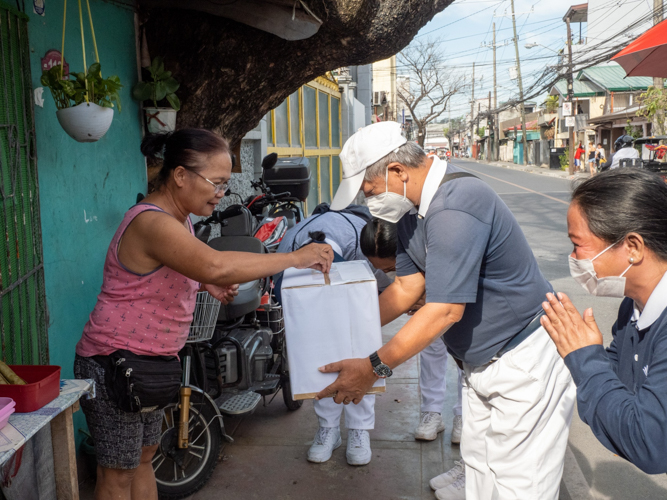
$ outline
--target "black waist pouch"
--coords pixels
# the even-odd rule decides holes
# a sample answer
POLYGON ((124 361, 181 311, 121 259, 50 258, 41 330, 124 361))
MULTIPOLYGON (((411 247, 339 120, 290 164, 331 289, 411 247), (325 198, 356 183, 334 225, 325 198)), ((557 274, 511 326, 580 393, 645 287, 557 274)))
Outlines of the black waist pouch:
POLYGON ((126 350, 118 350, 106 356, 95 356, 94 359, 105 369, 105 384, 109 398, 116 403, 121 410, 132 413, 153 411, 164 407, 176 400, 182 380, 182 369, 180 361, 174 356, 154 356, 138 355, 126 350))

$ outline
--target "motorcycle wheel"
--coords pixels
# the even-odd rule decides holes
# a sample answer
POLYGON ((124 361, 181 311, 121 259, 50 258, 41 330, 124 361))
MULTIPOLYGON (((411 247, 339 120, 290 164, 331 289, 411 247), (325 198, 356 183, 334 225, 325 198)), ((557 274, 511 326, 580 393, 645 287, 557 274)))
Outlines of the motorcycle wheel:
MULTIPOLYGON (((166 500, 177 500, 185 498, 200 490, 210 478, 217 464, 222 438, 219 422, 217 422, 216 413, 205 400, 203 404, 191 403, 190 411, 189 432, 190 445, 187 449, 181 450, 177 448, 178 426, 180 411, 177 403, 173 403, 164 409, 162 433, 158 450, 152 462, 157 484, 159 498, 166 500)), ((197 397, 193 393, 193 398, 200 399, 201 395, 197 397)))
POLYGON ((281 386, 283 400, 285 405, 289 411, 295 411, 299 409, 303 404, 303 400, 293 400, 292 397, 291 384, 289 378, 289 373, 282 375, 281 386))
POLYGON ((289 366, 287 360, 286 345, 283 341, 281 355, 280 359, 282 364, 281 369, 281 389, 284 403, 289 411, 297 411, 303 404, 303 400, 293 400, 293 396, 291 388, 291 384, 289 374, 289 366))

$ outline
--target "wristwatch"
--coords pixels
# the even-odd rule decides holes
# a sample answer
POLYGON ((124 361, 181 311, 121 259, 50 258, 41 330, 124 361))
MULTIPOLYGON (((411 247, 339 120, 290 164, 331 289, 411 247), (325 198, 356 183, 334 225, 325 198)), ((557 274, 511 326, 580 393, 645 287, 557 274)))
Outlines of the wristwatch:
POLYGON ((374 373, 380 378, 386 378, 390 377, 393 373, 391 369, 385 364, 381 360, 378 355, 377 351, 369 356, 373 369, 374 373))

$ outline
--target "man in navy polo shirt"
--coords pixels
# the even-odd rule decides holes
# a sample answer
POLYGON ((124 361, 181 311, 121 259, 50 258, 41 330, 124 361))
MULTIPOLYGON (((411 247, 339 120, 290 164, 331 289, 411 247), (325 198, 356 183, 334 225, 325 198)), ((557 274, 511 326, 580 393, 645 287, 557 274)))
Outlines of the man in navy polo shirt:
POLYGON ((540 322, 542 297, 553 289, 541 273, 527 241, 510 210, 486 183, 437 158, 427 158, 422 149, 402 137, 398 123, 384 122, 363 128, 349 139, 340 154, 344 177, 332 204, 332 209, 344 208, 362 189, 372 215, 398 224, 397 279, 379 298, 383 326, 402 315, 426 292, 426 303, 388 343, 368 358, 344 360, 321 368, 327 372, 341 372, 336 382, 318 394, 318 398, 334 394, 336 403, 358 403, 378 376, 391 376, 392 369, 414 356, 441 335, 451 354, 463 364, 467 387, 463 405, 462 453, 466 474, 466 498, 477 500, 496 499, 557 500, 575 394, 570 374, 540 322))

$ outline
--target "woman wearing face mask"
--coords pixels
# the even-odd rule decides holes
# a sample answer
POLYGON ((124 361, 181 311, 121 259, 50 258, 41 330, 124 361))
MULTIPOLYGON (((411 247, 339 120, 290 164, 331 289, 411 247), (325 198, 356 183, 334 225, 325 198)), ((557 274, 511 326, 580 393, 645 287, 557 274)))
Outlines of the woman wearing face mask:
POLYGON ((565 294, 548 295, 543 307, 547 314, 541 320, 569 369, 577 386, 578 412, 607 449, 630 461, 647 474, 667 473, 667 186, 657 175, 637 169, 619 169, 605 172, 588 180, 575 189, 568 213, 568 231, 575 248, 569 259, 572 276, 590 293, 597 296, 623 297, 617 320, 612 330, 613 339, 607 350, 602 346, 603 339, 590 308, 581 316, 565 294))

